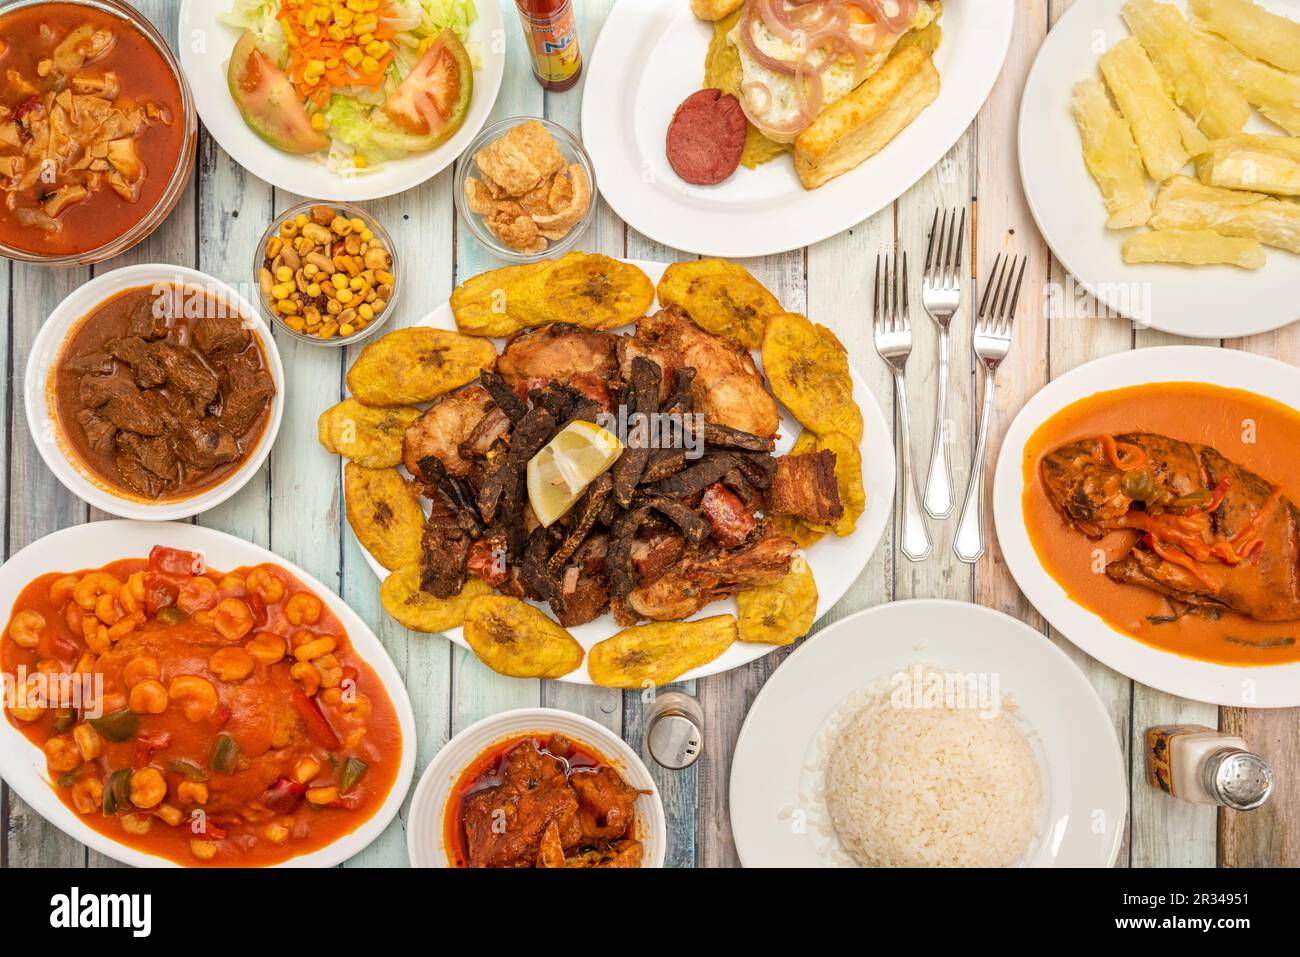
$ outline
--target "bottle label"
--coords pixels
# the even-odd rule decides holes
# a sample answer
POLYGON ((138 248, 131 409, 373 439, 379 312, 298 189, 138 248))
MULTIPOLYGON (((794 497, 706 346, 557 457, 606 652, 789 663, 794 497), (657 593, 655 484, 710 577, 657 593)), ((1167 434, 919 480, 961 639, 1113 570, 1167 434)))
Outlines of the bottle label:
POLYGON ((1172 796, 1181 797, 1176 791, 1174 780, 1174 770, 1171 759, 1172 744, 1175 738, 1183 734, 1203 732, 1211 730, 1197 725, 1169 725, 1150 728, 1146 734, 1146 743, 1148 774, 1149 783, 1154 787, 1172 796))
POLYGON ((572 77, 579 69, 580 55, 577 34, 576 20, 571 2, 554 14, 542 17, 534 17, 520 10, 521 19, 538 78, 544 83, 559 83, 572 77))

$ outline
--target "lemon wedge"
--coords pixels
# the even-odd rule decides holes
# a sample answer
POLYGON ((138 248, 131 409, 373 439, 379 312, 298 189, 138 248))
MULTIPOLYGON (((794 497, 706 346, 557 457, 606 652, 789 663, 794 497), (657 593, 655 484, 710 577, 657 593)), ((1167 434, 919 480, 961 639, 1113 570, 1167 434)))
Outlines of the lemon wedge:
POLYGON ((529 461, 527 468, 527 487, 531 506, 541 526, 548 527, 565 515, 592 482, 611 467, 621 454, 624 446, 615 435, 591 422, 576 421, 569 424, 529 461))

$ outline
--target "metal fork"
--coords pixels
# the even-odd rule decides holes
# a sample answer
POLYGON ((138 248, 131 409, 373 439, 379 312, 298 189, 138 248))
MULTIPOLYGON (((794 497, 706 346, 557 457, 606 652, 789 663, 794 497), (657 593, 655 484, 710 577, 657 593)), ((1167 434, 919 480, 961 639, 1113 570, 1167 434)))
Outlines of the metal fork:
POLYGON ((896 441, 900 465, 899 488, 901 497, 900 516, 900 549, 912 561, 922 561, 931 553, 932 544, 919 501, 911 457, 910 429, 905 382, 905 367, 912 348, 909 312, 907 257, 905 251, 901 256, 901 286, 898 259, 892 262, 889 254, 877 256, 873 318, 875 346, 880 355, 890 368, 893 375, 899 415, 899 432, 896 441))
POLYGON ((983 472, 997 368, 1010 351, 1015 313, 1028 258, 1013 257, 1005 260, 1000 253, 995 261, 988 285, 981 299, 973 331, 973 350, 984 372, 984 393, 976 449, 953 548, 959 559, 968 563, 975 563, 985 552, 982 511, 983 472))
POLYGON ((939 345, 938 398, 931 454, 923 501, 925 511, 934 519, 946 519, 953 511, 954 499, 947 452, 946 430, 949 368, 949 328, 951 320, 959 305, 962 282, 961 272, 966 213, 963 207, 958 221, 958 211, 936 209, 927 251, 922 288, 922 305, 940 330, 939 345))

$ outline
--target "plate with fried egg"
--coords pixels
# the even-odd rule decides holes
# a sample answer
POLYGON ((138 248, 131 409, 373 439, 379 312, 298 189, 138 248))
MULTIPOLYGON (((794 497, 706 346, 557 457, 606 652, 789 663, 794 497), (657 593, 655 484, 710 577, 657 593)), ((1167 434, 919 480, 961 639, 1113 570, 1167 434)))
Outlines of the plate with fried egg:
POLYGON ((696 254, 741 258, 768 255, 806 246, 848 229, 892 202, 939 162, 972 121, 991 90, 1008 50, 1015 13, 1008 0, 767 0, 642 0, 614 5, 589 61, 582 107, 582 130, 607 203, 631 226, 658 243, 696 254))

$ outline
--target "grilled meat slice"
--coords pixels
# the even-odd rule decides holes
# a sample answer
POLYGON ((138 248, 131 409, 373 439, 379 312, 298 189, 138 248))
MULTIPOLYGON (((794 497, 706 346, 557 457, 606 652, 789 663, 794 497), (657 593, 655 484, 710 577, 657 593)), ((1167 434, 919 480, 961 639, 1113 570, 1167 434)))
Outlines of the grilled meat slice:
POLYGON ((632 361, 629 394, 626 400, 629 410, 627 445, 613 467, 614 496, 621 506, 628 508, 651 453, 651 441, 648 417, 659 409, 659 390, 662 379, 662 371, 656 363, 639 356, 632 361))
POLYGON ((577 516, 565 540, 548 561, 549 571, 553 574, 559 574, 585 540, 597 521, 605 504, 613 489, 613 480, 607 472, 598 477, 589 487, 574 511, 577 516))
POLYGON ((519 396, 515 394, 499 373, 492 371, 483 371, 479 378, 480 385, 487 390, 496 404, 512 422, 518 423, 527 412, 527 405, 519 396))
POLYGON ((456 519, 454 507, 441 491, 435 489, 430 499, 431 504, 422 539, 422 550, 420 562, 421 578, 421 589, 439 598, 449 598, 459 594, 466 581, 466 562, 472 540, 456 519))
MULTIPOLYGON (((620 364, 625 378, 630 375, 632 361, 637 355, 653 359, 667 374, 688 366, 696 371, 691 386, 695 410, 702 413, 707 421, 764 438, 774 436, 779 426, 779 415, 775 403, 749 352, 737 344, 707 332, 694 323, 685 312, 676 307, 669 307, 640 321, 634 336, 624 338, 620 344, 620 364)), ((661 395, 667 399, 669 382, 665 381, 661 395)))
POLYGON ((611 598, 607 570, 608 535, 595 534, 588 537, 574 555, 572 561, 560 575, 559 586, 549 602, 561 625, 568 628, 594 620, 609 609, 611 598))
POLYGON ((769 437, 754 435, 711 422, 706 422, 704 426, 704 440, 707 444, 715 446, 761 452, 771 452, 775 446, 773 440, 769 437))
POLYGON ((833 451, 823 450, 818 452, 783 456, 777 459, 777 468, 775 476, 765 495, 765 508, 768 513, 790 515, 816 525, 828 525, 837 522, 843 514, 835 468, 836 456, 833 451))
POLYGON ((441 397, 407 428, 403 440, 403 463, 412 474, 418 474, 418 461, 429 456, 436 456, 450 475, 463 478, 468 474, 470 466, 461 453, 462 445, 468 442, 494 405, 489 392, 480 386, 470 385, 458 391, 441 397))
POLYGON ((644 498, 644 503, 668 518, 677 526, 692 544, 699 544, 709 537, 712 525, 693 508, 681 500, 661 495, 651 495, 644 498))
POLYGON ((637 533, 649 516, 649 507, 639 506, 621 513, 613 522, 608 559, 608 565, 613 597, 623 599, 637 586, 638 574, 633 564, 633 552, 637 533))
POLYGON ((1138 533, 1130 551, 1105 569, 1113 581, 1141 586, 1195 606, 1226 608, 1262 621, 1288 621, 1300 618, 1300 514, 1276 485, 1226 458, 1215 449, 1147 432, 1079 440, 1056 449, 1043 458, 1039 474, 1049 499, 1070 525, 1093 540, 1122 529, 1138 533))
POLYGON ((686 450, 683 448, 653 449, 647 462, 641 478, 642 483, 653 484, 679 472, 685 467, 688 460, 686 450))
POLYGON ((738 466, 742 474, 749 483, 761 490, 768 489, 775 477, 777 466, 776 459, 768 453, 738 452, 736 456, 738 466))
POLYGON ((649 486, 649 491, 673 497, 684 498, 696 495, 719 480, 738 465, 738 459, 729 452, 711 452, 689 467, 649 486))
POLYGON ((522 512, 524 475, 528 462, 554 435, 558 425, 555 418, 543 408, 536 407, 527 411, 517 424, 510 437, 510 447, 507 453, 498 457, 495 467, 476 497, 480 513, 487 522, 495 525, 498 511, 504 498, 511 507, 510 511, 522 512))
POLYGON ((783 536, 760 531, 747 546, 736 549, 719 549, 711 543, 688 547, 682 558, 657 579, 639 584, 627 595, 626 604, 632 612, 653 620, 678 620, 688 618, 710 603, 745 590, 774 583, 788 573, 792 554, 797 547, 794 541, 783 536))

